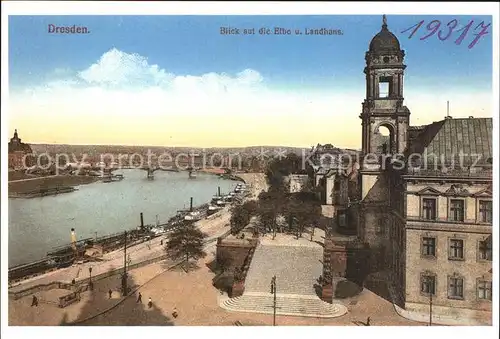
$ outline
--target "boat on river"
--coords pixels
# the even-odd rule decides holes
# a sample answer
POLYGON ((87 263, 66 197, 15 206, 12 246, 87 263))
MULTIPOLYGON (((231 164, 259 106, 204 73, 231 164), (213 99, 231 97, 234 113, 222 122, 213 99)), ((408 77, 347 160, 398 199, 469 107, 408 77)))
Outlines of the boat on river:
POLYGON ((200 211, 191 211, 193 212, 189 212, 186 216, 185 214, 184 220, 189 221, 197 221, 202 219, 202 215, 200 211))
POLYGON ((105 183, 120 181, 124 179, 124 176, 121 174, 117 174, 115 175, 111 175, 103 177, 102 181, 105 183))
POLYGON ((212 205, 211 204, 208 208, 207 213, 209 215, 211 215, 217 212, 222 209, 222 206, 212 205))

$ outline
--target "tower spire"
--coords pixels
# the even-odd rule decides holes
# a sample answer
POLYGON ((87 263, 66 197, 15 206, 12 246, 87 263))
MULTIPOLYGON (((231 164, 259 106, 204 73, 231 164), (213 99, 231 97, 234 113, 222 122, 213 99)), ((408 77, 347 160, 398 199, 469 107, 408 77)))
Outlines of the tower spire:
POLYGON ((382 19, 383 23, 382 25, 382 29, 387 29, 387 19, 385 14, 384 14, 382 19))

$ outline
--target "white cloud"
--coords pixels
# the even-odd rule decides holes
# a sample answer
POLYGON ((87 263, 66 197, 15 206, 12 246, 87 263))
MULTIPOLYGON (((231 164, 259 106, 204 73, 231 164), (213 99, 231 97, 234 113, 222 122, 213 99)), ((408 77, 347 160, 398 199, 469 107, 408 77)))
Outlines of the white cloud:
POLYGON ((174 76, 168 73, 157 65, 149 65, 147 58, 137 54, 129 54, 118 50, 114 48, 102 55, 99 61, 93 64, 87 69, 79 72, 78 76, 85 81, 91 84, 118 85, 161 85, 170 81, 174 76))
POLYGON ((263 82, 263 78, 256 70, 246 69, 233 76, 225 74, 209 73, 198 76, 188 75, 176 75, 167 71, 154 64, 150 64, 147 58, 136 53, 130 54, 113 48, 102 55, 98 61, 85 70, 78 72, 78 82, 86 85, 95 86, 99 86, 107 88, 136 89, 140 89, 144 90, 154 87, 158 87, 177 92, 192 92, 203 93, 226 92, 230 90, 255 87, 263 82))

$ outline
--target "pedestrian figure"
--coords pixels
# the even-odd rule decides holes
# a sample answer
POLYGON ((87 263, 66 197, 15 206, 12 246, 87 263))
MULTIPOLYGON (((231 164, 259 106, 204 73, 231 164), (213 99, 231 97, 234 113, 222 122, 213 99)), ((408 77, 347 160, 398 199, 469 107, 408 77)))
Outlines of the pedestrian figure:
POLYGON ((37 308, 38 304, 38 300, 36 296, 34 295, 33 295, 31 307, 36 306, 37 308))
POLYGON ((370 317, 368 317, 366 322, 366 326, 370 326, 370 317))
POLYGON ((139 292, 137 300, 137 303, 142 302, 142 294, 139 292))
POLYGON ((152 306, 152 301, 151 297, 149 297, 148 304, 148 308, 151 308, 152 306))
POLYGON ((160 245, 163 245, 163 240, 161 240, 160 243, 160 245))
POLYGON ((110 300, 112 297, 112 291, 111 289, 108 291, 109 297, 110 300))
POLYGON ((173 317, 176 318, 177 318, 178 314, 176 307, 174 307, 172 314, 173 317))

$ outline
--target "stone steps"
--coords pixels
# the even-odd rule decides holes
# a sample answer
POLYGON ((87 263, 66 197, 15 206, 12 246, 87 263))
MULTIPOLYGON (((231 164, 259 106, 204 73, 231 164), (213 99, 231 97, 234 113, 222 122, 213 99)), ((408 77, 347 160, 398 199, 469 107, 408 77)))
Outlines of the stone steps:
MULTIPOLYGON (((331 304, 324 302, 315 296, 289 295, 278 294, 276 300, 276 315, 282 315, 323 318, 332 318, 341 316, 347 313, 347 309, 344 305, 338 304, 331 304)), ((241 296, 221 301, 220 306, 225 309, 230 311, 260 313, 273 314, 273 295, 261 293, 246 293, 241 296)))
POLYGON ((321 261, 323 258, 322 248, 310 247, 286 246, 268 246, 258 245, 254 253, 245 282, 245 291, 252 292, 268 292, 270 288, 270 281, 273 276, 277 276, 278 293, 305 295, 317 295, 314 286, 317 279, 322 273, 322 265, 321 261))

